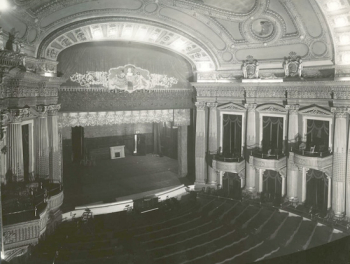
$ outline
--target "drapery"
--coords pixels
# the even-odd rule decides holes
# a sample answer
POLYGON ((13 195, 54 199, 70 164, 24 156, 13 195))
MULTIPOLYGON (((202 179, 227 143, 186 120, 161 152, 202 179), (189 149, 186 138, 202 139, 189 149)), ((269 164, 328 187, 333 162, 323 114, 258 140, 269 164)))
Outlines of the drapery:
POLYGON ((282 191, 282 179, 279 173, 279 172, 271 170, 267 170, 264 172, 263 179, 263 195, 265 199, 265 201, 272 202, 277 205, 279 205, 281 201, 282 191))
POLYGON ((275 154, 280 153, 283 149, 283 118, 281 117, 268 117, 264 116, 263 119, 263 137, 262 144, 263 152, 266 153, 270 150, 271 150, 271 154, 275 154))
POLYGON ((153 123, 153 130, 154 138, 153 142, 154 150, 153 152, 161 156, 165 155, 171 158, 177 159, 177 134, 178 130, 177 127, 174 127, 173 122, 163 122, 159 123, 153 123))
POLYGON ((73 162, 80 162, 84 157, 84 127, 77 126, 79 127, 72 127, 72 146, 73 158, 73 162))
POLYGON ((306 205, 310 207, 312 206, 315 209, 324 214, 327 210, 328 194, 328 180, 326 176, 323 172, 317 170, 311 169, 306 173, 307 186, 306 205))
POLYGON ((316 152, 320 152, 327 151, 329 146, 329 121, 315 120, 309 120, 311 119, 307 120, 307 144, 306 148, 309 149, 315 146, 315 150, 316 152))
POLYGON ((232 152, 236 156, 241 156, 242 134, 242 116, 240 115, 232 115, 224 114, 223 117, 223 152, 224 156, 228 156, 232 154, 232 152))
POLYGON ((237 173, 225 172, 224 176, 223 177, 223 189, 226 196, 237 200, 241 199, 242 194, 241 185, 241 179, 238 175, 237 173))

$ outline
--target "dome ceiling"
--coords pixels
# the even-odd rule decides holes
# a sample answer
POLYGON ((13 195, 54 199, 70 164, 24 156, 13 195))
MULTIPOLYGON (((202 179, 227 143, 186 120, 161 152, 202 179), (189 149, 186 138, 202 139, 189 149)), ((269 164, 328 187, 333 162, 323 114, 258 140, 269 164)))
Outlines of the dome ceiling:
MULTIPOLYGON (((330 67, 336 60, 338 64, 346 63, 347 47, 341 45, 339 38, 334 31, 332 23, 336 23, 329 15, 329 3, 338 1, 311 0, 307 1, 293 0, 154 0, 34 0, 12 0, 15 9, 8 14, 4 13, 0 19, 0 25, 9 32, 13 26, 18 32, 18 36, 26 47, 27 52, 39 57, 55 59, 62 50, 77 43, 104 40, 127 40, 156 45, 169 49, 184 56, 200 71, 216 70, 220 71, 239 70, 242 61, 251 55, 260 62, 261 68, 280 68, 283 58, 294 52, 303 58, 306 67, 330 67), (335 52, 338 46, 342 46, 341 51, 345 50, 345 55, 340 57, 335 52)), ((348 1, 341 0, 339 9, 345 11, 350 9, 348 1)), ((350 21, 345 12, 343 25, 350 21)), ((346 35, 346 27, 342 31, 346 35)))

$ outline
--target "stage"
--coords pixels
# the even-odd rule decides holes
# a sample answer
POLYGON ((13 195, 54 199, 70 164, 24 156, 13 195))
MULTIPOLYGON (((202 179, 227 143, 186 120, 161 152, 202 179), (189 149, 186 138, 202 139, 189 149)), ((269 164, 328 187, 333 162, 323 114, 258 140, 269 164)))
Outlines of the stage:
POLYGON ((73 210, 75 206, 100 203, 115 202, 117 198, 167 188, 182 184, 192 184, 185 178, 179 178, 177 172, 178 168, 178 164, 177 160, 166 157, 161 157, 149 154, 145 156, 133 156, 129 155, 122 159, 106 160, 102 160, 96 161, 96 165, 88 167, 71 162, 68 155, 64 155, 64 173, 63 177, 64 191, 64 202, 61 208, 64 213, 73 210))

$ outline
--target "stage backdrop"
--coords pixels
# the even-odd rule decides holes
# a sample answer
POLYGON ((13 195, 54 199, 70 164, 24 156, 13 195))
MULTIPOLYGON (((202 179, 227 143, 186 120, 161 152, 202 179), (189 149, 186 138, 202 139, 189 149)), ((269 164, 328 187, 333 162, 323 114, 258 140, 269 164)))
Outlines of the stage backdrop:
MULTIPOLYGON (((189 82, 193 80, 192 67, 183 57, 167 50, 160 48, 148 45, 130 42, 95 42, 91 43, 85 43, 76 45, 64 50, 59 55, 58 73, 69 79, 63 86, 81 86, 78 82, 74 82, 69 78, 77 73, 80 74, 85 74, 90 71, 93 72, 109 72, 110 69, 131 64, 143 69, 148 70, 150 74, 154 74, 165 75, 170 78, 171 77, 176 78, 177 83, 172 84, 170 88, 190 88, 189 82)), ((165 87, 158 84, 160 89, 165 87)), ((98 87, 99 85, 94 86, 98 87)))

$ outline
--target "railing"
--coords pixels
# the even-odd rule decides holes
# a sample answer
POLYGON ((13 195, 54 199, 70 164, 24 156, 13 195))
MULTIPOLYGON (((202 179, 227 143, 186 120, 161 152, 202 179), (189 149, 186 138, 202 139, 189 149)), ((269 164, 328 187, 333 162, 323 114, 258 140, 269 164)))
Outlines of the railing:
POLYGON ((319 152, 309 150, 309 151, 302 149, 295 149, 291 148, 291 152, 292 152, 299 155, 311 157, 319 157, 321 158, 326 157, 332 155, 332 153, 331 151, 327 151, 319 152))
POLYGON ((244 158, 240 156, 234 157, 231 156, 231 157, 218 154, 212 154, 213 161, 214 160, 226 162, 240 162, 244 160, 244 158))
POLYGON ((251 150, 250 155, 257 158, 265 159, 269 159, 278 160, 284 157, 285 157, 285 153, 281 152, 275 154, 263 153, 259 151, 252 151, 251 150))

